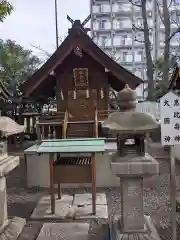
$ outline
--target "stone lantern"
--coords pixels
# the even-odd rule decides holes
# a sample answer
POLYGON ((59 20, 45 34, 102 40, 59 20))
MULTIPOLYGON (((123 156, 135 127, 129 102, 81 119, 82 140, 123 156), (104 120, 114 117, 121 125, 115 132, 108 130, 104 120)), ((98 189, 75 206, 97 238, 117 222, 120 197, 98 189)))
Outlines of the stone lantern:
POLYGON ((25 222, 25 220, 21 218, 17 217, 15 217, 8 221, 7 207, 6 186, 6 175, 14 169, 19 165, 19 157, 17 156, 9 156, 7 150, 7 138, 8 136, 20 133, 24 131, 24 126, 21 126, 11 119, 7 117, 0 117, 0 239, 3 240, 9 240, 13 239, 13 240, 17 239, 24 226, 25 222))
POLYGON ((146 177, 159 174, 159 164, 155 159, 145 152, 145 137, 147 133, 158 127, 158 124, 154 118, 148 114, 136 112, 136 93, 126 85, 122 91, 118 93, 118 104, 121 111, 110 114, 107 120, 104 121, 102 125, 105 128, 117 133, 117 152, 111 155, 111 168, 112 174, 120 177, 121 195, 121 216, 118 216, 116 220, 114 220, 112 227, 112 234, 115 239, 121 239, 126 240, 130 239, 134 240, 136 239, 145 240, 155 240, 160 239, 158 234, 149 216, 144 216, 143 205, 143 178, 146 177))

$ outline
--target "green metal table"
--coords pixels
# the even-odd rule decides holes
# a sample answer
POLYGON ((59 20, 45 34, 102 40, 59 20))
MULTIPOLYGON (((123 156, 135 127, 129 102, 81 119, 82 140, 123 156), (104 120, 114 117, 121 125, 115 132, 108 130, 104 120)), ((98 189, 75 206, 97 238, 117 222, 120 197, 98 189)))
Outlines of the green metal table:
POLYGON ((96 166, 95 153, 104 153, 105 149, 105 139, 103 138, 80 138, 78 139, 57 139, 43 140, 40 144, 38 148, 37 153, 41 154, 42 153, 49 153, 50 173, 50 184, 51 206, 51 213, 54 214, 55 212, 55 206, 54 185, 54 165, 55 161, 54 156, 55 153, 63 154, 67 153, 82 154, 90 154, 91 156, 91 173, 92 195, 92 212, 95 216, 96 212, 96 166))

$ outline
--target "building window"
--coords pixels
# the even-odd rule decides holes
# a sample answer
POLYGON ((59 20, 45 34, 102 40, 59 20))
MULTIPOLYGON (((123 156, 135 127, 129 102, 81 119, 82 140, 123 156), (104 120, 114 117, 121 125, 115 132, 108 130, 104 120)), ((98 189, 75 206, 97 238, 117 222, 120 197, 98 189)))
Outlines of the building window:
POLYGON ((125 4, 119 3, 119 10, 121 11, 125 11, 123 12, 127 11, 131 11, 131 5, 133 4, 127 3, 123 3, 125 4))
POLYGON ((99 39, 98 44, 101 48, 102 47, 111 46, 111 38, 108 36, 101 36, 99 39))
POLYGON ((122 61, 125 62, 132 62, 132 54, 128 52, 122 52, 122 61))
POLYGON ((132 36, 127 36, 125 43, 125 45, 132 45, 132 36))
POLYGON ((126 43, 127 35, 123 35, 125 36, 121 36, 121 45, 126 45, 126 43))
POLYGON ((122 55, 122 61, 125 62, 126 62, 127 56, 127 52, 123 52, 122 55))
POLYGON ((92 13, 99 13, 100 11, 100 5, 93 5, 92 8, 92 13))
POLYGON ((110 12, 110 5, 108 4, 102 4, 101 7, 101 11, 102 13, 106 13, 110 12))
POLYGON ((131 53, 128 53, 127 56, 126 61, 128 62, 132 62, 133 58, 131 53))
POLYGON ((141 78, 142 78, 142 72, 140 70, 136 70, 134 74, 138 77, 141 78))
POLYGON ((112 12, 118 12, 119 10, 119 5, 116 3, 112 5, 112 12))
POLYGON ((101 46, 105 47, 107 41, 107 37, 106 36, 102 36, 101 39, 101 46))
POLYGON ((104 19, 103 18, 100 22, 100 29, 110 29, 111 28, 111 24, 108 20, 104 19))
POLYGON ((113 28, 116 29, 122 28, 122 22, 121 21, 116 19, 116 20, 113 21, 113 28))
POLYGON ((120 27, 125 28, 132 28, 132 21, 129 19, 122 19, 121 22, 120 26, 121 25, 120 27))
POLYGON ((113 21, 113 28, 115 29, 128 28, 132 28, 132 21, 129 19, 117 19, 113 21))
POLYGON ((101 47, 105 47, 107 39, 107 37, 105 36, 101 36, 99 39, 99 46, 101 47))
POLYGON ((93 25, 93 29, 96 30, 100 29, 99 28, 99 21, 94 21, 93 25))
POLYGON ((120 44, 120 36, 114 36, 113 41, 113 45, 115 46, 119 46, 120 44))
POLYGON ((143 60, 142 57, 143 59, 142 55, 142 51, 137 51, 139 52, 135 52, 135 62, 141 62, 143 60))
POLYGON ((103 29, 107 28, 106 27, 106 24, 107 20, 101 20, 100 24, 100 28, 103 29))

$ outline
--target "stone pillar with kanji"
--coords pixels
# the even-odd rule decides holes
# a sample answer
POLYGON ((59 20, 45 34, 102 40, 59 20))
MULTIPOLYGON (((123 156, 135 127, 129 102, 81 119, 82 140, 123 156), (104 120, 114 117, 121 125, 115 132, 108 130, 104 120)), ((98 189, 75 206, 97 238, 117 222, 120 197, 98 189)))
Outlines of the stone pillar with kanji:
POLYGON ((144 113, 139 113, 135 111, 136 107, 136 94, 134 90, 130 89, 127 84, 122 91, 118 93, 118 104, 121 111, 110 114, 107 120, 103 122, 102 126, 111 131, 117 133, 117 152, 111 155, 111 168, 112 174, 118 176, 120 179, 121 201, 121 213, 115 217, 112 223, 111 231, 112 239, 121 239, 126 240, 130 239, 153 240, 159 240, 160 238, 149 216, 144 215, 143 202, 143 178, 159 174, 159 164, 153 157, 146 153, 145 140, 147 133, 148 133, 158 127, 157 121, 151 116, 144 113))

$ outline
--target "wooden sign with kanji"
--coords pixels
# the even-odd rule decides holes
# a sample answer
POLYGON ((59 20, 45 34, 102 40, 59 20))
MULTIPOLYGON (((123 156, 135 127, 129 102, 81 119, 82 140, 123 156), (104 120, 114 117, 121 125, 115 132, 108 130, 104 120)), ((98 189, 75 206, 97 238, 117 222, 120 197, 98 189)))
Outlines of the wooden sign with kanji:
POLYGON ((180 144, 180 97, 174 93, 173 92, 169 92, 160 99, 160 108, 161 128, 161 141, 162 145, 175 145, 180 144))

